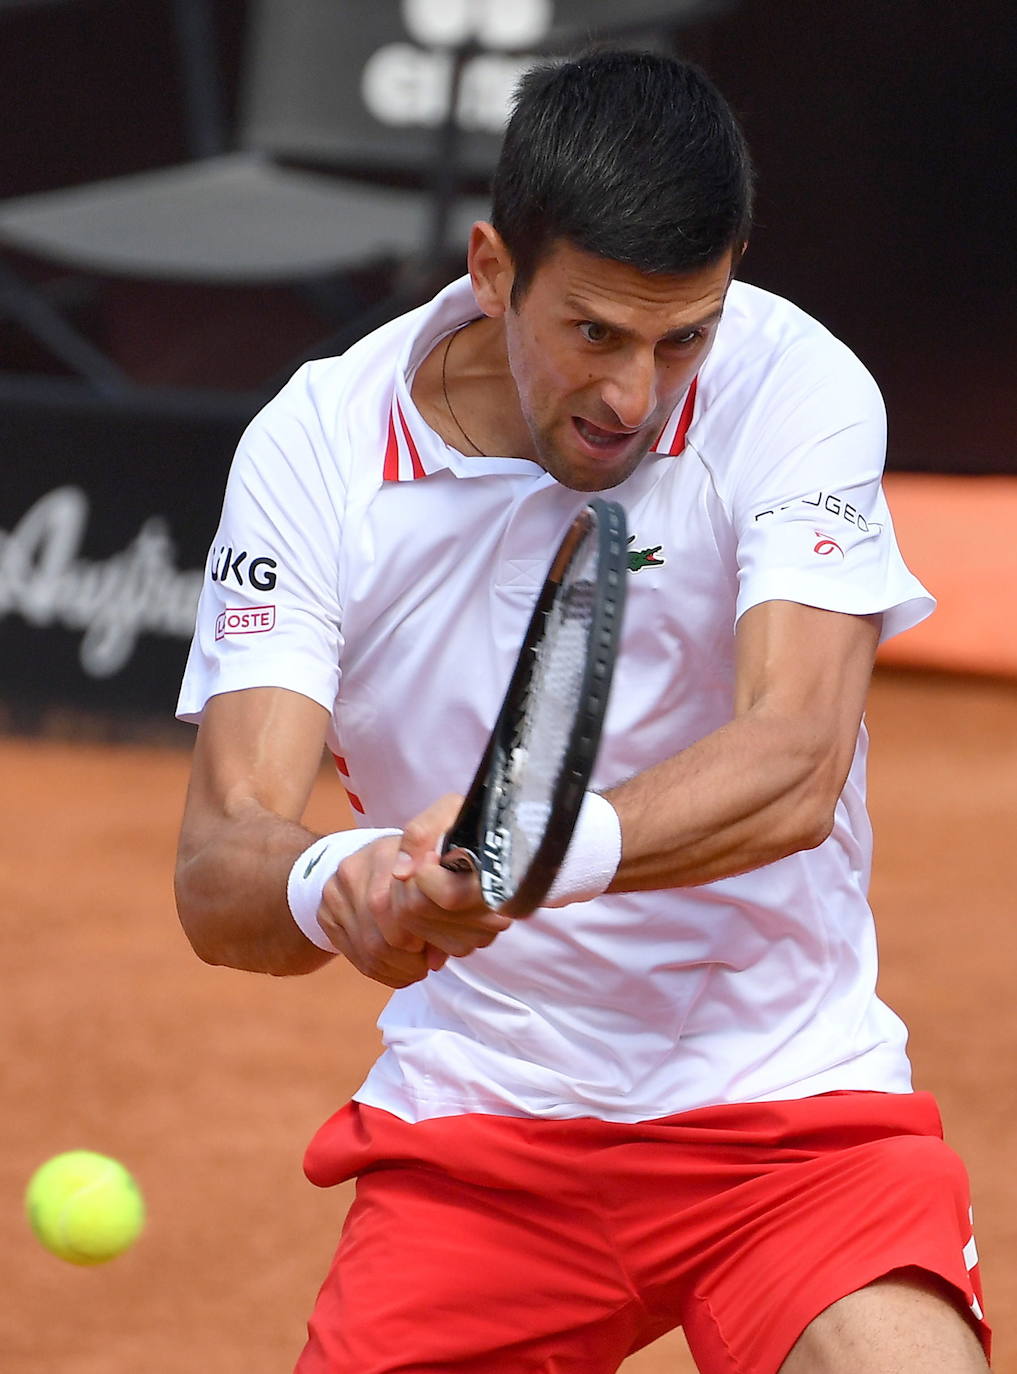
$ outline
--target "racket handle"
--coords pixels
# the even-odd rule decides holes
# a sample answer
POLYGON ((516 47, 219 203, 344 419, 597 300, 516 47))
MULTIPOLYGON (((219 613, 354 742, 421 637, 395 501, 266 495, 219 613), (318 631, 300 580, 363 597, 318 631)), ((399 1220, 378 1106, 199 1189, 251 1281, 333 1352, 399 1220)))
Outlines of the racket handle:
POLYGON ((477 855, 471 850, 455 843, 453 835, 445 834, 439 848, 441 866, 447 870, 460 873, 480 873, 480 864, 477 855))

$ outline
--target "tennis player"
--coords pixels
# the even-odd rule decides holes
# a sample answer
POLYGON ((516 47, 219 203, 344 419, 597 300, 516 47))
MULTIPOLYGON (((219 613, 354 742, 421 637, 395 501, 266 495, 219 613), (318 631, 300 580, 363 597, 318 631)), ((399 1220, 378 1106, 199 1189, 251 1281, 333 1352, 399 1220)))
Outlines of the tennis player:
POLYGON ((935 1101, 912 1087, 902 1022, 876 995, 863 708, 877 642, 922 620, 933 603, 902 562, 880 486, 885 434, 881 396, 858 360, 819 324, 789 303, 734 278, 749 233, 752 172, 741 134, 725 102, 697 69, 666 57, 607 52, 533 70, 523 81, 495 180, 491 221, 473 226, 468 277, 335 358, 303 367, 244 434, 229 480, 178 710, 200 726, 176 872, 180 919, 205 961, 275 974, 306 974, 337 956, 394 991, 380 1022, 386 1048, 358 1091, 318 1132, 305 1157, 309 1179, 324 1187, 356 1176, 357 1195, 312 1317, 299 1374, 613 1372, 629 1353, 680 1325, 703 1374, 954 1374, 985 1369, 988 1348, 965 1169, 944 1141, 935 1101), (625 506, 630 534, 626 622, 601 752, 573 842, 545 907, 515 922, 483 907, 474 877, 442 870, 435 854, 482 752, 550 555, 587 493, 603 490, 625 506), (333 753, 361 827, 319 837, 300 822, 324 746, 333 753))

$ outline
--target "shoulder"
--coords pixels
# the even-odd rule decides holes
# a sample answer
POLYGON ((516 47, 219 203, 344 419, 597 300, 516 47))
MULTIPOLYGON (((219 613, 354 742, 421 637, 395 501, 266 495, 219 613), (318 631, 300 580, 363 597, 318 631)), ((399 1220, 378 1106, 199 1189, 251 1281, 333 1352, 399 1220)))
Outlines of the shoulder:
POLYGON ((723 486, 746 468, 803 452, 835 433, 865 430, 867 448, 885 441, 885 413, 879 387, 857 356, 825 326, 788 300, 746 283, 733 282, 713 348, 701 371, 695 421, 687 439, 723 486))
POLYGON ((408 379, 438 333, 477 314, 468 278, 452 283, 434 299, 370 332, 341 355, 305 363, 253 420, 241 442, 240 450, 269 447, 303 470, 312 467, 345 486, 381 483, 400 379, 408 379))
POLYGON ((273 450, 278 466, 316 467, 345 483, 351 478, 353 454, 383 453, 398 357, 408 336, 408 317, 401 317, 362 339, 342 355, 306 362, 252 420, 241 440, 238 455, 273 450))
POLYGON ((851 349, 815 318, 786 299, 748 283, 736 281, 731 286, 714 348, 703 369, 700 383, 704 407, 712 403, 728 411, 732 419, 758 410, 777 398, 799 396, 819 390, 842 393, 850 404, 882 406, 875 380, 851 349))

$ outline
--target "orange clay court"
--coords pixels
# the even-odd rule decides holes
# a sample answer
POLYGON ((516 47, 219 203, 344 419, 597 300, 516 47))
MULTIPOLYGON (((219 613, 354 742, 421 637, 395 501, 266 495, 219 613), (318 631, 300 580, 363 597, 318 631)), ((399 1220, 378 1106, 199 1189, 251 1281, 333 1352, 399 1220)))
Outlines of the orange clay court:
MULTIPOLYGON (((169 747, 0 738, 4 994, 0 1007, 4 1144, 0 1164, 5 1243, 0 1260, 0 1362, 6 1374, 287 1374, 303 1341, 303 1322, 325 1269, 349 1192, 313 1190, 299 1171, 303 1147, 312 1130, 355 1088, 377 1048, 373 1020, 386 993, 339 963, 308 979, 276 980, 202 966, 176 925, 171 893, 172 858, 188 763, 186 752, 169 747), (134 1172, 148 1198, 149 1226, 134 1249, 104 1267, 77 1270, 40 1249, 22 1216, 22 1190, 36 1164, 57 1152, 81 1146, 114 1154, 134 1172)), ((976 1229, 999 1374, 1017 1374, 1017 1090, 1014 1085, 1017 1040, 1015 894, 1017 890, 1017 573, 1012 532, 1017 524, 1017 480, 896 477, 887 486, 900 537, 911 564, 940 598, 940 613, 887 651, 870 699, 872 808, 877 840, 872 896, 882 942, 882 993, 910 1023, 917 1084, 938 1094, 949 1139, 966 1160, 973 1179, 976 1229)), ((688 1374, 692 1366, 676 1334, 626 1361, 624 1374, 688 1374)), ((310 821, 328 830, 342 823, 343 799, 334 775, 323 772, 310 821)))

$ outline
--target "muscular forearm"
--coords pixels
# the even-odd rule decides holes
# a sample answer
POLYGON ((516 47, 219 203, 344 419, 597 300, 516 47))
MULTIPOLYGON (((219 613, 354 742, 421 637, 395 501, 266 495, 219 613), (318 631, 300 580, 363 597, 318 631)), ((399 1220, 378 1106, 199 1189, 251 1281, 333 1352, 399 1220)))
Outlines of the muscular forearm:
POLYGON ((752 869, 823 842, 830 830, 835 802, 844 783, 845 765, 819 735, 812 735, 801 725, 762 711, 745 714, 691 747, 606 793, 618 812, 622 826, 622 861, 610 891, 626 891, 700 885, 752 869))
POLYGON ((286 881, 295 858, 317 838, 316 833, 249 802, 202 833, 200 845, 189 846, 185 835, 176 871, 177 907, 183 927, 196 953, 208 963, 279 975, 309 973, 329 960, 330 956, 310 943, 293 922, 286 900, 286 881))
POLYGON ((622 828, 622 862, 609 891, 625 891, 699 885, 748 871, 823 842, 832 828, 835 809, 854 755, 880 627, 880 618, 844 615, 779 600, 754 607, 743 616, 737 631, 738 667, 733 720, 692 746, 607 793, 619 814, 622 828))

